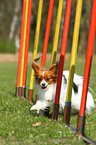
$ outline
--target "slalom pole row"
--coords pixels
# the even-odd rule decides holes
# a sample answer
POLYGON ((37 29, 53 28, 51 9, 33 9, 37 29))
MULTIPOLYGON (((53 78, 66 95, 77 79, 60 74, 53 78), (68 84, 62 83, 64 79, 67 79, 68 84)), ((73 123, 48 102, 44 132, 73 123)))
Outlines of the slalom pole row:
MULTIPOLYGON (((86 104, 88 87, 90 74, 91 65, 93 50, 95 36, 96 28, 96 0, 93 0, 91 17, 89 35, 88 42, 86 59, 84 77, 83 87, 81 105, 79 114, 78 119, 77 125, 77 129, 76 129, 69 125, 70 121, 71 107, 71 100, 72 92, 73 78, 74 76, 76 59, 78 42, 79 35, 80 23, 82 7, 83 0, 78 0, 77 3, 77 4, 74 29, 72 46, 71 59, 69 73, 68 84, 66 100, 65 105, 64 112, 64 116, 63 123, 67 125, 70 129, 84 140, 87 142, 95 145, 96 143, 96 142, 86 137, 84 132, 85 122, 85 116, 86 104)), ((59 101, 61 85, 62 80, 62 76, 64 64, 65 54, 66 48, 67 38, 68 33, 65 33, 67 35, 65 35, 66 37, 64 37, 64 30, 63 29, 63 34, 61 50, 59 68, 57 82, 56 92, 55 95, 55 99, 53 107, 53 110, 52 119, 58 120, 59 108, 59 101), (63 45, 64 40, 66 40, 65 46, 65 50, 64 47, 64 43, 63 45)), ((65 29, 67 10, 67 8, 66 6, 66 11, 64 29, 65 29)), ((67 6, 68 6, 68 1, 71 7, 72 0, 70 3, 68 0, 67 2, 67 6)), ((69 13, 69 17, 70 19, 70 15, 69 13)), ((69 24, 70 23, 68 23, 67 28, 69 24)), ((67 31, 68 29, 68 28, 66 29, 67 31)), ((71 14, 71 9, 70 12, 71 14)))
MULTIPOLYGON (((61 23, 62 9, 63 9, 63 0, 59 0, 59 4, 58 4, 58 12, 57 13, 56 27, 55 27, 54 42, 53 42, 53 50, 52 50, 52 56, 51 56, 51 66, 53 63, 55 63, 56 60, 57 48, 58 47, 59 32, 60 32, 60 23, 61 23)), ((50 110, 50 107, 47 110, 45 110, 44 115, 49 116, 49 110, 50 110)), ((44 60, 46 61, 46 55, 45 58, 42 59, 42 62, 44 60)), ((47 47, 44 46, 43 49, 46 49, 47 50, 47 47)), ((44 51, 43 52, 44 53, 42 56, 42 58, 44 54, 48 52, 46 50, 45 53, 44 53, 44 51)), ((46 43, 46 40, 45 40, 45 43, 46 43)), ((49 39, 47 38, 47 39, 49 39)), ((47 30, 46 30, 47 31, 47 30)), ((45 64, 44 64, 45 65, 45 64)))
POLYGON ((29 0, 28 14, 27 23, 27 27, 26 40, 25 49, 25 53, 24 66, 23 75, 23 79, 22 92, 22 97, 26 97, 26 81, 27 67, 28 55, 29 43, 30 29, 31 22, 31 18, 32 4, 32 0, 29 0))
POLYGON ((87 94, 89 82, 91 67, 92 59, 94 44, 95 37, 96 31, 96 0, 93 0, 92 6, 91 17, 90 23, 89 34, 88 38, 87 51, 86 58, 85 69, 84 74, 83 87, 82 96, 80 109, 78 118, 77 127, 77 135, 82 136, 83 136, 83 139, 90 143, 95 144, 96 144, 96 142, 90 141, 90 139, 89 139, 84 136, 85 120, 85 112, 86 108, 87 94))
MULTIPOLYGON (((89 82, 91 66, 93 51, 95 37, 96 29, 96 0, 93 0, 92 7, 90 25, 88 41, 87 50, 86 61, 85 65, 84 78, 83 84, 82 97, 80 109, 79 116, 78 115, 77 129, 74 128, 70 126, 71 103, 73 80, 75 69, 77 51, 79 34, 80 27, 80 23, 82 7, 83 0, 78 0, 77 3, 75 20, 73 37, 72 46, 71 57, 69 73, 68 84, 66 100, 64 111, 64 115, 63 124, 65 124, 79 136, 84 140, 90 143, 95 144, 96 144, 96 142, 93 141, 85 136, 84 130, 85 126, 85 114, 86 106, 87 94, 89 82)), ((31 18, 32 4, 32 0, 23 0, 22 20, 21 27, 20 48, 19 53, 18 70, 17 75, 16 96, 19 96, 26 97, 26 80, 27 66, 28 54, 29 42, 30 28, 31 18)), ((61 49, 60 58, 59 68, 57 82, 55 97, 55 100, 53 106, 53 110, 52 119, 58 120, 59 108, 59 102, 61 87, 63 70, 64 66, 65 56, 66 51, 67 41, 69 26, 71 10, 72 0, 67 0, 65 19, 63 33, 61 49)), ((44 40, 43 51, 42 55, 41 66, 45 67, 48 43, 50 31, 52 17, 54 2, 54 0, 50 0, 48 14, 46 28, 44 40)), ((51 59, 51 66, 56 60, 56 56, 58 43, 60 28, 61 19, 63 6, 63 0, 59 0, 56 24, 55 32, 54 37, 52 54, 51 59)), ((40 29, 42 12, 43 6, 43 0, 39 0, 38 12, 36 29, 35 36, 34 45, 33 56, 32 60, 36 58, 37 57, 37 53, 39 38, 40 29)), ((29 90, 28 95, 28 101, 32 102, 33 89, 34 79, 34 72, 32 68, 31 70, 31 74, 29 90)), ((49 110, 48 109, 47 115, 49 114, 49 110)))
POLYGON ((26 6, 25 17, 24 30, 23 43, 22 52, 21 65, 20 79, 19 86, 19 96, 22 96, 22 89, 23 77, 24 63, 25 51, 26 39, 26 35, 27 31, 26 33, 27 29, 27 24, 28 12, 28 8, 29 0, 26 0, 26 6))
POLYGON ((21 30, 20 44, 19 54, 18 65, 17 78, 16 92, 16 96, 19 96, 19 85, 20 79, 21 65, 22 52, 23 40, 24 26, 25 18, 25 14, 26 4, 26 0, 23 0, 23 4, 22 17, 21 30))
POLYGON ((56 90, 55 97, 54 105, 53 106, 53 110, 52 119, 58 120, 59 108, 59 103, 60 93, 61 87, 62 77, 64 65, 65 57, 66 48, 67 42, 68 32, 69 28, 69 24, 71 11, 72 0, 67 0, 67 4, 66 9, 65 19, 63 33, 62 41, 61 50, 60 57, 59 68, 57 82, 56 90))
POLYGON ((23 5, 22 18, 21 31, 20 44, 19 57, 18 66, 17 79, 16 94, 16 96, 20 96, 25 97, 26 81, 27 64, 28 53, 29 43, 30 28, 31 18, 32 2, 32 0, 23 0, 23 5))
POLYGON ((73 81, 75 69, 76 61, 77 50, 78 44, 79 33, 80 25, 81 14, 82 10, 82 6, 83 0, 78 0, 77 3, 76 13, 75 20, 74 29, 73 36, 72 47, 71 54, 71 58, 69 72, 68 85, 67 89, 67 93, 65 105, 64 112, 64 118, 63 123, 65 123, 69 124, 70 120, 71 106, 71 101, 72 91, 73 81))

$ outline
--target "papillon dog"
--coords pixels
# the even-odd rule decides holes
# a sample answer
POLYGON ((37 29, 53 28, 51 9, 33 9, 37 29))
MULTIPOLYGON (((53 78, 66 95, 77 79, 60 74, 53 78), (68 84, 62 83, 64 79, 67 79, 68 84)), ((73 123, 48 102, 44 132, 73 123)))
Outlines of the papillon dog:
MULTIPOLYGON (((37 114, 41 110, 47 109, 46 108, 51 106, 51 104, 53 104, 55 96, 56 86, 58 71, 59 64, 54 64, 51 66, 50 66, 48 70, 43 67, 39 65, 34 61, 33 60, 32 67, 35 72, 35 84, 36 86, 38 99, 35 105, 32 106, 30 110, 37 110, 37 114)), ((80 76, 76 74, 74 74, 73 84, 72 91, 71 106, 72 110, 79 111, 80 107, 81 100, 82 94, 83 81, 83 77, 80 76)), ((60 98, 59 105, 60 103, 60 108, 64 109, 65 104, 66 100, 67 89, 68 83, 69 71, 67 70, 65 71, 63 71, 62 81, 61 88, 60 98)), ((92 108, 95 107, 93 98, 91 93, 88 91, 87 95, 86 112, 87 113, 91 113, 92 108)))

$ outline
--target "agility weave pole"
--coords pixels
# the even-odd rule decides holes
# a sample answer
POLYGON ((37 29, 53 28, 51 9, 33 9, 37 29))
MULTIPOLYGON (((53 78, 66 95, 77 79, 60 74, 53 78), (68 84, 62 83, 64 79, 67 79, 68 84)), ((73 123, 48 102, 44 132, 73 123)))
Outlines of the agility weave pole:
MULTIPOLYGON (((50 0, 48 14, 46 28, 44 40, 43 50, 42 55, 41 65, 44 66, 45 66, 46 57, 48 44, 50 30, 51 24, 52 14, 53 10, 54 0, 50 0)), ((31 103, 32 99, 32 98, 33 90, 32 92, 33 88, 32 90, 33 86, 33 84, 34 78, 33 78, 34 71, 32 71, 33 74, 31 74, 30 86, 29 91, 28 99, 31 103)), ((37 50, 35 50, 33 55, 34 57, 35 58, 37 54, 37 50)), ((35 103, 38 98, 36 94, 36 98, 35 103)), ((38 36, 39 38, 39 33, 38 36)))
MULTIPOLYGON (((84 133, 85 117, 86 99, 88 87, 89 78, 91 63, 93 51, 94 40, 95 38, 96 20, 96 0, 94 0, 93 2, 94 8, 95 6, 94 11, 92 6, 92 11, 91 18, 90 27, 88 43, 88 48, 87 48, 89 52, 87 52, 86 63, 85 69, 86 69, 84 76, 85 80, 84 78, 85 85, 83 82, 83 87, 82 98, 80 111, 78 119, 77 128, 77 130, 71 126, 69 124, 70 119, 71 105, 71 93, 70 91, 68 96, 68 92, 67 93, 66 102, 64 110, 64 118, 63 123, 65 123, 68 127, 70 129, 84 140, 90 143, 95 144, 96 144, 96 142, 92 141, 92 140, 85 137, 84 133), (90 47, 92 48, 90 54, 90 47), (94 15, 93 18, 92 17, 92 15, 94 15), (89 67, 88 65, 89 62, 89 67), (91 43, 91 47, 90 45, 91 43), (84 95, 83 93, 84 91, 84 95)), ((70 68, 72 74, 71 75, 74 75, 75 65, 77 50, 78 41, 78 37, 75 36, 79 36, 80 19, 81 15, 82 5, 82 1, 80 1, 78 0, 77 4, 76 15, 74 31, 73 41, 72 46, 72 51, 73 51, 71 55, 71 63, 70 68), (74 67, 72 68, 71 69, 73 63, 74 67), (75 52, 75 56, 73 55, 75 52), (77 18, 78 20, 78 21, 76 20, 77 18)), ((64 56, 65 54, 63 49, 63 55, 61 59, 61 53, 60 56, 60 60, 58 75, 56 93, 58 94, 55 94, 55 100, 54 104, 53 109, 52 119, 58 120, 59 108, 59 100, 60 92, 58 92, 58 90, 60 91, 60 81, 62 81, 62 76, 63 68, 62 66, 64 65, 62 61, 64 58, 64 56), (59 75, 59 74, 61 73, 61 79, 59 75)), ((70 72, 69 73, 69 79, 70 89, 72 89, 71 86, 72 88, 73 76, 70 81, 70 72)), ((65 15, 65 19, 66 21, 66 17, 65 15)), ((66 10, 67 12, 67 7, 66 10)), ((62 51, 62 46, 61 49, 62 51)), ((70 90, 66 90, 68 91, 69 91, 70 90)), ((65 28, 65 25, 64 26, 65 28)), ((66 48, 65 49, 66 51, 66 48)))
MULTIPOLYGON (((85 122, 85 115, 86 103, 86 99, 89 81, 91 66, 92 57, 93 53, 93 49, 95 36, 96 24, 96 0, 93 0, 92 9, 90 25, 88 41, 87 51, 86 60, 84 76, 83 88, 82 95, 81 105, 78 119, 77 126, 77 130, 69 125, 70 118, 69 118, 66 119, 67 114, 70 117, 71 97, 71 93, 67 96, 66 103, 67 101, 69 106, 65 105, 70 108, 68 109, 70 110, 66 111, 65 122, 63 119, 63 123, 66 123, 70 129, 71 129, 79 136, 84 140, 90 143, 95 144, 96 144, 96 142, 95 142, 91 140, 86 137, 85 136, 84 132, 85 122)), ((60 78, 60 73, 62 77, 62 74, 64 65, 65 55, 66 48, 67 42, 68 31, 70 18, 71 8, 72 0, 68 0, 67 3, 65 19, 63 34, 62 44, 60 58, 59 72, 58 74, 57 85, 58 83, 59 82, 59 85, 61 84, 62 78, 60 78), (58 82, 58 78, 59 80, 58 82)), ((74 75, 75 65, 77 51, 78 39, 78 37, 75 37, 79 35, 79 31, 80 21, 82 5, 82 1, 80 1, 78 0, 77 6, 78 12, 76 9, 76 17, 78 17, 79 21, 77 25, 75 21, 75 25, 78 27, 77 31, 75 27, 74 26, 74 33, 73 40, 75 40, 76 38, 77 41, 73 41, 72 46, 72 51, 74 50, 75 54, 74 58, 73 56, 73 53, 71 54, 71 61, 75 62, 73 64, 74 65, 73 70, 71 75, 74 75), (78 6, 79 4, 79 8, 78 6), (77 49, 75 50, 73 49, 77 49), (75 31, 76 30, 76 33, 75 31), (73 60, 72 58, 73 57, 73 60)), ((59 106, 59 100, 60 92, 58 94, 55 94, 55 100, 54 105, 52 119, 54 119, 58 120, 59 106), (59 96, 56 97, 56 95, 57 95, 59 96)), ((25 48, 29 45, 28 40, 29 42, 29 38, 26 38, 26 40, 25 48)), ((27 59, 28 53, 28 49, 25 49, 26 54, 27 52, 25 59, 27 59)), ((27 62, 24 61, 24 65, 26 68, 27 71, 27 65, 26 67, 27 62)), ((69 79, 70 80, 68 83, 70 84, 70 82, 72 83, 73 81, 73 76, 72 79, 69 79)), ((27 27, 30 25, 30 19, 29 22, 27 20, 27 27)), ((20 41, 21 40, 25 40, 22 36, 22 39, 20 37, 20 41)), ((23 81, 24 85, 23 84, 24 88, 26 84, 23 81)), ((24 16, 24 15, 22 15, 22 19, 26 19, 25 20, 27 19, 23 18, 24 16)), ((25 7, 23 7, 23 11, 25 11, 25 7)), ((22 34, 24 33, 22 28, 22 31, 21 29, 22 34)), ((72 63, 71 65, 70 63, 70 68, 72 67, 72 63)), ((31 15, 32 14, 28 15, 27 13, 27 17, 31 15)), ((29 3, 33 1, 29 0, 29 3)), ((30 29, 28 29, 28 32, 30 32, 30 29)), ((21 52, 23 51, 21 46, 21 52)), ((59 92, 60 90, 60 87, 62 86, 59 86, 59 88, 59 92)), ((48 43, 48 38, 47 40, 47 45, 48 43)), ((70 78, 70 74, 69 73, 69 78, 70 78)), ((72 84, 70 85, 70 89, 71 87, 72 84)), ((30 9, 31 11, 31 7, 30 5, 30 9)), ((23 28, 26 26, 22 26, 23 28)), ((48 52, 46 51, 44 52, 46 52, 45 54, 48 52)), ((25 73, 23 69, 23 73, 25 73)), ((25 81, 26 83, 26 79, 25 77, 25 81)), ((46 60, 46 56, 45 59, 43 60, 46 60)), ((26 27, 26 29, 27 32, 27 28, 26 27)), ((21 42, 20 45, 22 44, 21 42)), ((24 2, 26 2, 25 0, 24 2)), ((50 32, 50 29, 49 30, 50 32)))
POLYGON ((29 40, 30 30, 31 18, 32 4, 32 0, 29 0, 28 14, 27 23, 27 29, 26 38, 25 51, 24 65, 23 74, 23 79, 22 92, 22 97, 26 97, 26 80, 27 66, 28 54, 29 44, 29 40))
POLYGON ((93 50, 95 36, 96 24, 96 0, 93 0, 92 9, 90 25, 89 36, 88 40, 87 53, 85 66, 84 79, 83 86, 82 97, 80 110, 78 120, 77 126, 77 130, 71 126, 69 124, 70 119, 71 105, 72 86, 73 79, 75 67, 76 59, 77 50, 78 40, 75 39, 78 39, 79 34, 80 18, 81 17, 80 15, 82 7, 82 1, 80 1, 78 0, 77 7, 77 12, 76 16, 78 20, 79 18, 79 23, 77 20, 77 25, 75 20, 75 26, 76 28, 74 30, 73 39, 72 48, 71 61, 69 73, 68 86, 66 101, 64 111, 64 118, 63 123, 66 123, 71 130, 73 131, 84 140, 92 144, 96 144, 96 142, 93 141, 85 136, 84 132, 85 122, 85 114, 86 104, 87 94, 89 82, 90 73, 91 65, 93 50), (81 6, 81 8, 79 7, 81 6), (81 5, 80 4, 81 2, 81 5))
MULTIPOLYGON (((47 21, 45 34, 43 47, 42 58, 41 62, 41 66, 45 66, 46 57, 48 44, 49 36, 51 24, 52 14, 53 10, 54 0, 50 0, 48 14, 47 21)), ((38 98, 36 94, 36 98, 35 103, 38 98)))
POLYGON ((74 28, 73 37, 72 45, 71 56, 70 66, 69 73, 68 84, 67 93, 65 105, 64 110, 64 118, 63 123, 69 124, 70 120, 71 106, 71 99, 72 93, 73 79, 75 70, 76 60, 77 51, 78 41, 79 36, 80 22, 81 17, 82 7, 83 0, 78 0, 77 3, 76 13, 75 20, 74 28))
POLYGON ((57 82, 56 91, 55 95, 55 99, 53 107, 53 110, 52 119, 58 120, 59 108, 59 103, 60 93, 61 87, 62 77, 64 65, 65 55, 67 42, 67 38, 68 34, 69 25, 71 10, 72 0, 67 0, 66 12, 65 17, 64 27, 63 32, 62 43, 61 48, 60 59, 59 68, 57 82))
POLYGON ((16 96, 20 96, 25 97, 26 84, 26 80, 27 64, 28 53, 29 43, 30 28, 31 18, 32 2, 32 0, 24 0, 23 5, 22 19, 21 30, 20 46, 19 54, 18 69, 17 77, 18 91, 18 95, 16 92, 16 96))
POLYGON ((26 0, 23 0, 23 4, 22 17, 21 30, 20 44, 19 55, 18 66, 17 79, 16 92, 16 96, 19 96, 19 85, 20 79, 21 65, 22 52, 23 40, 24 26, 25 16, 26 2, 26 0))
POLYGON ((86 106, 87 94, 89 82, 90 75, 91 65, 93 52, 94 44, 95 37, 96 31, 96 0, 93 0, 92 6, 91 17, 90 24, 89 33, 88 40, 87 49, 86 60, 85 67, 84 76, 83 87, 82 96, 80 109, 78 119, 77 125, 77 129, 76 134, 82 138, 84 140, 92 144, 95 144, 96 145, 96 142, 93 141, 86 137, 85 136, 84 130, 85 124, 85 112, 86 106))
POLYGON ((52 54, 51 59, 51 65, 55 63, 56 59, 57 50, 58 44, 59 35, 60 29, 61 20, 63 5, 63 0, 59 0, 58 8, 57 17, 56 24, 54 37, 53 46, 52 54))
MULTIPOLYGON (((41 62, 41 66, 45 67, 46 57, 48 45, 49 36, 50 32, 51 23, 53 10, 54 2, 54 0, 50 0, 48 12, 47 22, 46 27, 44 40, 43 49, 41 62)), ((49 109, 45 110, 47 109, 44 110, 44 115, 47 116, 49 116, 49 109)), ((36 94, 36 98, 35 103, 38 99, 38 96, 36 94)))
POLYGON ((29 0, 26 0, 26 6, 25 17, 24 30, 23 42, 22 51, 21 65, 20 79, 19 86, 19 96, 22 96, 22 89, 23 77, 24 63, 25 52, 26 38, 27 24, 28 12, 28 8, 29 0))
MULTIPOLYGON (((63 0, 59 0, 58 8, 57 17, 56 24, 54 37, 53 46, 52 54, 51 59, 51 66, 54 62, 55 64, 56 59, 56 55, 57 51, 58 43, 59 36, 60 28, 61 19, 63 6, 63 0)), ((49 113, 50 107, 49 107, 45 110, 44 115, 49 116, 49 113)), ((47 51, 46 52, 47 54, 47 51)), ((46 59, 46 58, 45 57, 45 59, 46 59)))
POLYGON ((48 44, 49 36, 51 24, 52 14, 53 10, 54 0, 50 0, 48 14, 47 21, 45 34, 44 41, 43 50, 42 55, 41 66, 45 66, 46 57, 48 44))
MULTIPOLYGON (((34 45, 33 52, 33 56, 32 60, 34 60, 36 58, 37 54, 38 47, 39 37, 40 30, 41 20, 42 12, 43 4, 43 0, 39 0, 38 12, 37 19, 36 29, 35 36, 34 45)), ((33 92, 34 78, 34 71, 31 67, 31 75, 30 80, 30 84, 28 92, 28 101, 32 102, 30 101, 32 101, 33 92)))

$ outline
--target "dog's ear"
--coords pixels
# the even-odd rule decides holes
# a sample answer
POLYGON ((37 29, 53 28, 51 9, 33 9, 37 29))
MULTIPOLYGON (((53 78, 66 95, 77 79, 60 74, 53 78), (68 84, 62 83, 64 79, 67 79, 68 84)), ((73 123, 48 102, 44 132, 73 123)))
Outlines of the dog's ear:
POLYGON ((32 68, 34 69, 35 73, 39 71, 40 70, 40 66, 34 61, 32 63, 32 68))
POLYGON ((57 64, 52 64, 54 65, 50 66, 49 71, 51 71, 55 73, 56 74, 58 74, 59 63, 55 63, 57 64))

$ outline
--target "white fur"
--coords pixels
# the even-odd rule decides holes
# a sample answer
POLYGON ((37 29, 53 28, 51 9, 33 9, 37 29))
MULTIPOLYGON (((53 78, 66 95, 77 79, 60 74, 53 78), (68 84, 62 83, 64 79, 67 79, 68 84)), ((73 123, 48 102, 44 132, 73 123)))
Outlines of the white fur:
MULTIPOLYGON (((46 89, 47 90, 42 90, 41 86, 38 84, 36 84, 37 93, 38 97, 38 100, 34 106, 32 106, 30 110, 38 110, 38 113, 40 109, 44 110, 45 108, 50 106, 54 101, 56 86, 56 84, 50 84, 52 85, 48 84, 48 85, 46 89)), ((78 87, 78 91, 76 94, 72 88, 72 92, 71 105, 72 109, 78 111, 80 108, 82 93, 83 78, 81 76, 74 74, 74 78, 73 81, 78 87)), ((63 108, 64 109, 65 104, 66 100, 66 96, 67 92, 68 81, 69 71, 63 71, 63 75, 65 75, 65 76, 67 80, 67 84, 65 83, 64 78, 63 76, 62 78, 61 92, 60 95, 60 108, 63 108)), ((91 113, 92 108, 95 107, 93 98, 91 93, 88 90, 87 96, 86 111, 86 113, 91 113)))
POLYGON ((43 77, 45 72, 46 71, 43 71, 42 75, 43 73, 43 77))

